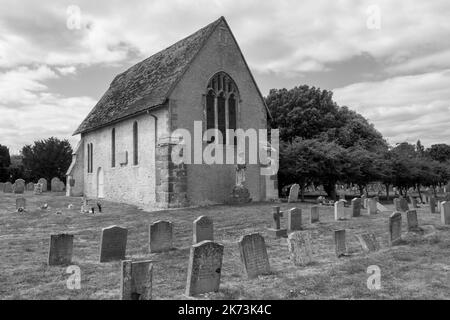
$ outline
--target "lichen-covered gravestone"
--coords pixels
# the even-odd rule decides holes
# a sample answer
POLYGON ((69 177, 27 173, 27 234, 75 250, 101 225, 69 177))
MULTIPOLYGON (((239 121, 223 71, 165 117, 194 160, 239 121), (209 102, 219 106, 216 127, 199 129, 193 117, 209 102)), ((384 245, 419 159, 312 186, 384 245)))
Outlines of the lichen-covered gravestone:
POLYGON ((116 226, 112 226, 107 228, 102 229, 100 248, 100 262, 106 262, 120 260, 125 260, 127 237, 128 229, 116 226))
POLYGON ((441 220, 442 224, 446 225, 450 225, 450 202, 448 201, 444 201, 441 206, 441 220))
POLYGON ((310 222, 313 223, 319 222, 319 206, 313 206, 311 207, 310 218, 310 222))
POLYGON ((193 223, 193 242, 194 244, 199 243, 205 240, 209 240, 212 241, 214 240, 214 236, 213 221, 212 219, 206 216, 199 216, 193 223))
POLYGON ((288 200, 288 203, 295 202, 298 200, 299 186, 298 184, 293 184, 290 189, 288 200))
POLYGON ((25 191, 25 181, 22 179, 17 179, 14 184, 14 185, 13 189, 15 194, 23 194, 25 191))
POLYGON ((360 216, 361 208, 361 199, 357 198, 355 198, 351 200, 351 205, 352 217, 358 217, 360 216))
POLYGON ((52 266, 53 265, 67 265, 72 263, 73 242, 74 236, 69 234, 59 234, 55 235, 50 235, 50 242, 48 260, 48 265, 52 266))
POLYGON ((296 266, 304 266, 312 262, 312 254, 311 239, 311 235, 309 231, 298 231, 290 234, 287 239, 289 252, 290 252, 290 258, 296 266))
POLYGON ((249 278, 254 278, 259 275, 268 274, 270 271, 270 266, 268 257, 264 237, 257 233, 246 235, 241 238, 238 243, 239 245, 240 257, 248 277, 249 278))
POLYGON ((151 260, 133 262, 132 260, 123 260, 121 266, 121 279, 120 300, 151 300, 152 296, 152 280, 153 266, 151 260))
POLYGON ((4 186, 4 193, 11 193, 13 192, 13 188, 11 182, 6 182, 4 186))
POLYGON ((42 186, 42 192, 46 192, 48 191, 48 187, 47 180, 44 178, 42 178, 38 180, 38 184, 41 184, 42 186))
POLYGON ((26 209, 26 199, 22 197, 18 197, 20 198, 16 198, 16 210, 19 210, 19 208, 26 209))
POLYGON ((375 215, 377 212, 377 201, 375 199, 371 198, 370 197, 367 201, 367 214, 370 215, 375 215))
POLYGON ((171 250, 173 246, 173 224, 169 221, 160 221, 160 220, 153 223, 149 226, 149 244, 150 252, 154 253, 158 252, 162 252, 171 250))
POLYGON ((221 245, 212 241, 207 240, 197 244, 191 245, 190 254, 187 277, 186 294, 188 296, 192 296, 204 293, 220 291, 219 290, 224 246, 221 245))
POLYGON ((417 231, 419 227, 418 221, 417 214, 416 210, 408 210, 406 214, 407 217, 408 231, 417 231))
POLYGON ((287 222, 287 229, 290 233, 290 231, 294 231, 301 230, 302 228, 302 210, 298 208, 293 208, 288 211, 287 222))
POLYGON ((402 216, 400 212, 394 212, 389 218, 389 242, 391 246, 395 245, 401 242, 401 236, 402 220, 402 216))
POLYGON ((344 202, 345 201, 340 200, 336 202, 335 201, 334 208, 334 216, 336 221, 340 220, 344 220, 345 219, 344 202))
POLYGON ((344 229, 340 230, 336 230, 334 233, 335 243, 335 249, 336 255, 338 258, 347 254, 346 241, 346 230, 344 229))
POLYGON ((355 235, 358 240, 363 250, 364 251, 368 253, 377 251, 381 248, 374 234, 370 233, 366 233, 359 235, 355 235))

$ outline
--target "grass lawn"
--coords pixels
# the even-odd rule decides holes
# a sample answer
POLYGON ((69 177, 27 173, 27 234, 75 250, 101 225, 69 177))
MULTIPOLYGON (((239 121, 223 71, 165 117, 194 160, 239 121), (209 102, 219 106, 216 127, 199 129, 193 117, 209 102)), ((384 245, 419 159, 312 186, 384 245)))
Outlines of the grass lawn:
MULTIPOLYGON (((0 194, 0 299, 119 299, 120 262, 99 263, 99 248, 101 229, 115 224, 128 228, 127 259, 150 259, 154 261, 153 285, 153 295, 155 299, 184 299, 190 245, 192 240, 192 223, 199 215, 208 215, 214 219, 215 240, 225 246, 220 292, 201 296, 208 299, 450 299, 450 226, 441 225, 439 214, 430 214, 428 206, 418 210, 419 224, 435 232, 435 236, 419 237, 408 237, 402 245, 389 248, 387 240, 388 212, 339 222, 333 221, 333 207, 322 207, 320 213, 320 223, 309 224, 309 203, 279 204, 283 211, 295 206, 303 210, 304 229, 311 231, 314 256, 314 262, 306 267, 296 267, 290 262, 286 239, 271 239, 265 230, 272 222, 271 203, 256 203, 244 206, 220 206, 153 212, 145 212, 133 206, 102 201, 103 214, 80 214, 81 198, 68 198, 63 195, 47 193, 41 195, 25 194, 28 210, 23 215, 15 212, 15 194, 0 194), (272 274, 249 280, 242 270, 237 243, 242 234, 258 232, 265 236, 271 266, 272 274), (64 232, 75 234, 73 264, 81 267, 81 290, 69 290, 66 286, 67 278, 66 267, 47 267, 48 244, 50 234, 64 232), (171 220, 174 224, 174 250, 166 253, 152 254, 148 253, 148 224, 160 219, 171 220), (355 235, 364 232, 373 232, 381 244, 381 251, 370 254, 363 254, 355 235), (333 231, 342 228, 347 229, 347 246, 352 255, 339 259, 335 257, 333 231), (372 291, 367 288, 367 267, 377 265, 381 270, 381 290, 372 291), (46 202, 50 208, 44 211, 38 208, 46 202), (62 215, 55 215, 57 209, 62 210, 62 215), (68 204, 75 206, 68 210, 68 204)), ((406 235, 406 216, 403 212, 403 231, 406 235)), ((350 209, 346 207, 346 214, 350 216, 350 209)))

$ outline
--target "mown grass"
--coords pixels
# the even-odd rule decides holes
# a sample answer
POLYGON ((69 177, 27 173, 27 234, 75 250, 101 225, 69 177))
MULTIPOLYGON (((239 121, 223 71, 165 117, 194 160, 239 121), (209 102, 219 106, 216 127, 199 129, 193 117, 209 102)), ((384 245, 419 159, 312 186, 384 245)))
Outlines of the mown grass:
MULTIPOLYGON (((303 209, 305 229, 311 231, 314 256, 314 262, 306 267, 296 267, 290 262, 286 239, 275 239, 268 236, 266 228, 271 225, 271 203, 258 203, 242 206, 218 206, 154 212, 145 212, 133 206, 102 201, 103 214, 80 214, 81 199, 55 194, 34 195, 26 193, 28 211, 24 214, 15 213, 15 194, 0 194, 0 299, 117 299, 119 295, 119 272, 120 262, 98 263, 101 228, 113 225, 119 225, 128 228, 127 259, 150 259, 154 261, 153 294, 155 299, 184 299, 190 245, 192 240, 192 221, 200 215, 207 215, 213 218, 215 229, 215 240, 225 245, 221 286, 220 292, 203 295, 198 298, 211 299, 450 299, 450 226, 441 226, 439 214, 430 214, 427 207, 418 209, 419 223, 435 233, 430 236, 406 236, 403 244, 392 248, 388 248, 387 233, 387 224, 389 213, 361 217, 338 222, 333 221, 333 207, 322 207, 320 214, 320 223, 312 225, 308 222, 310 204, 304 203, 289 204, 281 202, 282 211, 295 206, 303 209), (268 275, 249 280, 242 269, 237 244, 240 236, 253 232, 260 232, 265 236, 272 272, 268 275), (75 234, 73 264, 80 266, 82 279, 80 290, 68 290, 66 284, 69 275, 64 267, 50 267, 46 265, 49 234, 67 232, 75 234), (153 255, 148 252, 148 224, 160 219, 172 220, 175 227, 175 250, 153 255), (379 240, 382 250, 371 254, 363 254, 355 235, 363 232, 373 232, 379 240), (333 231, 342 228, 347 229, 347 244, 350 256, 339 259, 335 257, 333 231), (377 265, 381 270, 381 290, 372 291, 367 288, 367 267, 377 265), (45 202, 51 207, 45 211, 38 208, 45 202), (57 209, 62 210, 62 215, 55 215, 57 209), (69 203, 75 206, 71 209, 66 209, 69 203)), ((403 215, 403 230, 406 235, 406 216, 403 215)))

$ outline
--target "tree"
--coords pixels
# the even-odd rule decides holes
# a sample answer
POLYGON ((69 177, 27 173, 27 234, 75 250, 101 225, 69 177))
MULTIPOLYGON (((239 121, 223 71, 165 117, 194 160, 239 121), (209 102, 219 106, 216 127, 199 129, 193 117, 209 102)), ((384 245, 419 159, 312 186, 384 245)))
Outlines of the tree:
POLYGON ((9 169, 8 169, 11 164, 11 160, 10 155, 9 148, 0 144, 0 181, 5 181, 9 180, 9 169))
POLYGON ((433 160, 441 162, 445 162, 450 160, 450 145, 444 144, 433 144, 427 151, 428 154, 433 160))
POLYGON ((49 181, 54 177, 58 177, 63 181, 65 181, 65 175, 71 163, 72 155, 73 151, 68 140, 60 140, 52 136, 51 138, 39 141, 35 141, 33 145, 27 145, 22 148, 23 164, 25 173, 29 179, 36 180, 43 177, 49 181))

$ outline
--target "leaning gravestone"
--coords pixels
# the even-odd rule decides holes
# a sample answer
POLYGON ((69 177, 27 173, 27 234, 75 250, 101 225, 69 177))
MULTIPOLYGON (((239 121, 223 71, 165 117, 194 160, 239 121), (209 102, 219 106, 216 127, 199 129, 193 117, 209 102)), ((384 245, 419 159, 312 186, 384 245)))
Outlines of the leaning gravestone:
POLYGON ((270 273, 270 266, 265 243, 264 237, 257 233, 245 235, 238 242, 241 260, 248 277, 249 278, 254 278, 258 276, 270 273))
POLYGON ((409 206, 407 200, 405 198, 401 197, 399 198, 400 204, 400 208, 402 212, 407 212, 409 210, 409 206))
POLYGON ((298 199, 299 188, 300 188, 298 184, 293 184, 290 189, 288 200, 289 203, 294 202, 296 202, 298 199))
POLYGON ((199 216, 193 223, 193 242, 194 244, 199 243, 205 240, 208 240, 213 241, 214 239, 213 223, 212 219, 206 216, 199 216))
POLYGON ((19 210, 19 208, 26 209, 26 199, 22 197, 18 197, 20 198, 16 198, 16 210, 19 210))
POLYGON ((59 234, 55 235, 50 235, 50 245, 48 259, 48 265, 67 265, 71 264, 72 260, 73 244, 73 240, 74 236, 69 234, 59 234))
POLYGON ((352 217, 358 217, 360 216, 361 208, 361 199, 357 198, 355 198, 351 200, 351 205, 352 217))
POLYGON ((222 265, 223 253, 224 247, 221 245, 212 241, 207 240, 197 244, 191 245, 190 254, 187 277, 186 294, 188 296, 192 296, 204 293, 212 292, 216 292, 219 290, 222 265))
POLYGON ((33 191, 34 189, 34 183, 32 182, 28 183, 26 186, 26 190, 29 191, 33 191))
POLYGON ((121 266, 121 279, 120 300, 151 300, 152 296, 152 280, 153 266, 151 260, 133 262, 132 260, 123 260, 121 266))
POLYGON ((441 206, 441 220, 442 224, 446 225, 450 225, 450 202, 448 201, 444 201, 441 206))
POLYGON ((338 258, 342 256, 345 256, 347 252, 346 243, 346 233, 345 229, 341 229, 343 230, 337 230, 334 232, 335 242, 335 249, 336 255, 338 258))
POLYGON ((294 231, 301 230, 302 228, 302 210, 298 208, 293 208, 288 211, 287 222, 287 229, 290 233, 290 231, 294 231))
POLYGON ((432 197, 429 198, 430 211, 432 214, 436 213, 436 198, 432 196, 432 197))
POLYGON ((42 186, 42 192, 46 192, 48 191, 48 187, 47 180, 43 178, 42 178, 38 180, 38 184, 41 184, 42 186))
POLYGON ((370 233, 365 233, 360 235, 356 235, 357 238, 363 250, 364 251, 368 253, 377 251, 381 248, 374 234, 370 233))
POLYGON ((345 219, 344 203, 345 202, 341 200, 336 202, 335 201, 334 208, 334 213, 335 219, 336 221, 345 219))
POLYGON ((410 210, 406 212, 408 228, 408 231, 417 231, 419 226, 418 221, 417 214, 416 210, 410 210))
POLYGON ((25 181, 22 179, 17 179, 14 184, 13 186, 13 190, 15 194, 23 194, 25 190, 25 181))
POLYGON ((377 214, 377 201, 375 199, 371 198, 370 197, 367 201, 367 214, 369 215, 373 215, 377 214))
POLYGON ((126 247, 127 241, 127 237, 128 229, 116 226, 112 226, 107 228, 102 229, 101 241, 100 246, 100 262, 106 262, 118 260, 125 260, 126 247))
POLYGON ((51 191, 54 192, 60 192, 64 191, 64 183, 61 182, 59 178, 55 177, 51 180, 51 191))
POLYGON ((311 207, 310 218, 310 222, 313 223, 319 222, 319 206, 313 206, 311 207))
POLYGON ((402 217, 402 216, 400 212, 394 212, 389 218, 389 242, 391 246, 398 244, 401 240, 402 217))
POLYGON ((173 247, 173 224, 168 221, 156 221, 149 226, 149 242, 150 252, 154 253, 159 252, 170 251, 173 247))
POLYGON ((4 193, 11 193, 13 192, 13 188, 11 182, 6 182, 4 186, 4 193))
POLYGON ((311 235, 309 231, 298 231, 290 234, 287 240, 290 254, 290 258, 296 266, 304 266, 312 262, 311 235))

